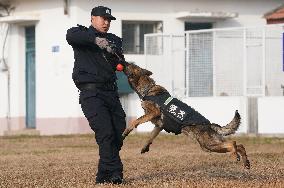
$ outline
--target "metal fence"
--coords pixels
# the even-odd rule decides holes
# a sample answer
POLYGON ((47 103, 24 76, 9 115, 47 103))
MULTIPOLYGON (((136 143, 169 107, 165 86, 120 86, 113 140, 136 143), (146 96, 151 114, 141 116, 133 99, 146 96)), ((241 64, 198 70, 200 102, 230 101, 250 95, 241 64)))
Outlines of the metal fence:
POLYGON ((145 35, 145 46, 146 64, 147 68, 154 72, 155 80, 172 92, 173 95, 180 96, 194 97, 211 96, 283 96, 284 77, 283 62, 283 39, 284 25, 268 25, 260 27, 240 28, 212 29, 208 30, 188 31, 181 35, 153 34, 149 34, 145 35))
POLYGON ((152 76, 158 84, 163 86, 175 96, 184 96, 185 90, 185 35, 178 35, 156 34, 146 34, 144 40, 145 42, 145 46, 146 68, 153 72, 152 76))

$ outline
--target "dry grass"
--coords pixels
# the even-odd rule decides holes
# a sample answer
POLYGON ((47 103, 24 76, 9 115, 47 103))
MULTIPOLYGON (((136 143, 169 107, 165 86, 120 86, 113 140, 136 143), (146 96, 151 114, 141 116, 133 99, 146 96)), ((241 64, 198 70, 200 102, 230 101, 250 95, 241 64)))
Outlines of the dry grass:
MULTIPOLYGON (((235 138, 239 143, 243 143, 246 147, 249 158, 251 160, 252 170, 244 170, 241 162, 236 162, 226 154, 205 153, 200 149, 196 143, 184 136, 160 135, 156 140, 149 153, 141 155, 140 150, 148 135, 132 135, 126 138, 121 155, 124 164, 125 184, 120 186, 108 185, 101 185, 101 187, 195 187, 284 187, 284 139, 276 138, 235 138)), ((44 137, 16 137, 0 138, 0 187, 94 187, 95 178, 98 155, 98 150, 93 135, 75 135, 70 136, 44 137)))

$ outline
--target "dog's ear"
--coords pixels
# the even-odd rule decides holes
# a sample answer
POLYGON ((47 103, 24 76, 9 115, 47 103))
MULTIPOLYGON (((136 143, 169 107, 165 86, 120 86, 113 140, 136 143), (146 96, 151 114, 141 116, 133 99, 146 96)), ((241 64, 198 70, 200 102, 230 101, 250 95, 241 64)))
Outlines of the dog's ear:
POLYGON ((142 69, 142 74, 147 76, 151 76, 153 73, 151 71, 144 69, 142 69))

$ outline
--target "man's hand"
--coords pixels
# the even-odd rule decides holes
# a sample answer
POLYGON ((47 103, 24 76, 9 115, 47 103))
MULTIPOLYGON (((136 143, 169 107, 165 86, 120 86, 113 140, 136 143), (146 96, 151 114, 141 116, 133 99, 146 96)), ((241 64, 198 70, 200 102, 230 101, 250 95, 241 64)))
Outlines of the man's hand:
POLYGON ((104 38, 96 37, 95 42, 101 49, 106 49, 106 51, 113 54, 115 53, 115 49, 112 43, 110 46, 110 44, 106 38, 104 38))

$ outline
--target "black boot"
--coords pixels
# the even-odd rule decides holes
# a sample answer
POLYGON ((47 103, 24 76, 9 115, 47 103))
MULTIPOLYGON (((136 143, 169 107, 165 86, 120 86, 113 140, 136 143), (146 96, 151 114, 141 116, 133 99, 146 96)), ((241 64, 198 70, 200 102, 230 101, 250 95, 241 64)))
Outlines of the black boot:
POLYGON ((110 180, 110 174, 106 173, 102 174, 103 173, 98 173, 96 177, 96 184, 111 183, 110 180))
POLYGON ((117 184, 121 184, 123 182, 123 178, 120 176, 116 174, 115 174, 111 176, 109 180, 111 182, 109 183, 117 184))

